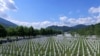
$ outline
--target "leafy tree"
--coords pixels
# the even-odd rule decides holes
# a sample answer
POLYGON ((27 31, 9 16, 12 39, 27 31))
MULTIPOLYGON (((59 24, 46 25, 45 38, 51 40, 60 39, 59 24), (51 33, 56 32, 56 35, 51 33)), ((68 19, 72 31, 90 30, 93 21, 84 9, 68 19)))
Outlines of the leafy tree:
POLYGON ((17 34, 17 32, 15 28, 9 27, 11 28, 7 28, 7 35, 10 36, 16 36, 17 34))
POLYGON ((46 35, 46 33, 45 29, 41 28, 40 31, 41 36, 42 35, 46 35))
POLYGON ((1 25, 0 26, 0 37, 5 37, 7 34, 7 32, 5 28, 1 25))
POLYGON ((98 24, 96 24, 95 27, 95 33, 96 35, 100 35, 100 23, 98 24))
POLYGON ((25 36, 29 36, 29 28, 28 27, 24 27, 24 34, 25 36))
POLYGON ((25 36, 24 27, 23 26, 19 26, 15 29, 17 30, 17 35, 20 36, 25 36))
POLYGON ((32 36, 36 36, 36 34, 34 29, 31 25, 31 27, 29 27, 29 35, 32 36))

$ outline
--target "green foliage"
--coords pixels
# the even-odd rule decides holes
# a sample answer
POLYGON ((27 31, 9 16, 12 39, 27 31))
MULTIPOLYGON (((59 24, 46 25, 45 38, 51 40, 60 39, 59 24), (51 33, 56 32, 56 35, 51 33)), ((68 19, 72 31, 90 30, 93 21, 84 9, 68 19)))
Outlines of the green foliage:
POLYGON ((73 32, 75 32, 81 35, 98 35, 99 37, 100 33, 100 23, 97 24, 88 26, 88 27, 76 30, 72 31, 71 30, 71 34, 73 32))
POLYGON ((16 36, 17 34, 17 32, 15 28, 9 27, 11 28, 7 28, 7 35, 10 36, 16 36))
POLYGON ((5 28, 1 25, 0 26, 0 37, 5 37, 7 33, 5 28))
POLYGON ((47 35, 58 34, 62 34, 62 31, 51 29, 47 28, 45 29, 41 28, 40 30, 40 34, 43 35, 47 35))
POLYGON ((27 31, 29 31, 29 35, 32 36, 36 36, 36 34, 35 30, 32 26, 28 28, 30 29, 27 31))
POLYGON ((100 35, 100 23, 98 24, 96 24, 94 29, 95 29, 94 33, 97 35, 100 35))
POLYGON ((20 36, 24 36, 25 35, 24 28, 23 26, 19 26, 18 28, 17 26, 17 35, 20 36))
POLYGON ((24 36, 22 37, 26 36, 30 36, 43 35, 48 35, 57 34, 61 34, 63 32, 56 30, 51 29, 47 29, 41 28, 40 30, 36 29, 35 29, 31 26, 32 27, 19 26, 14 28, 10 27, 5 29, 1 24, 0 26, 0 37, 5 37, 6 35, 9 36, 24 36))
POLYGON ((28 27, 24 27, 24 35, 27 36, 29 35, 29 28, 28 27))

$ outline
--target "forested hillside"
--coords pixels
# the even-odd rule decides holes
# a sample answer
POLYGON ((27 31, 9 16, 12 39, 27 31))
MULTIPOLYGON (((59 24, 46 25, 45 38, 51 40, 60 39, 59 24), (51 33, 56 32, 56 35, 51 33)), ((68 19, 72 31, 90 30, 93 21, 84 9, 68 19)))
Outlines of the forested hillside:
POLYGON ((88 27, 76 30, 71 31, 71 33, 77 33, 81 35, 98 35, 99 37, 100 33, 100 23, 97 24, 88 26, 88 27))

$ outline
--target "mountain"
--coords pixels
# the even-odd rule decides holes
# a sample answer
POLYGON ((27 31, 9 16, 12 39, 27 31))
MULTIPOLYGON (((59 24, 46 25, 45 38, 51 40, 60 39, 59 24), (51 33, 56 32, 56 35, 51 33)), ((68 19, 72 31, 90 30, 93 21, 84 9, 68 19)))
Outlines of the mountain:
POLYGON ((56 30, 67 31, 71 30, 73 28, 66 26, 56 26, 55 25, 51 26, 47 27, 47 28, 56 30))
POLYGON ((88 25, 78 24, 80 25, 77 25, 73 26, 73 29, 78 29, 88 27, 88 25))
POLYGON ((5 27, 16 27, 17 25, 9 21, 2 18, 0 18, 0 24, 4 26, 5 27))
POLYGON ((84 25, 80 24, 72 27, 64 26, 55 26, 55 25, 47 27, 47 28, 56 30, 60 30, 66 32, 64 31, 69 31, 79 29, 87 27, 87 25, 84 25))

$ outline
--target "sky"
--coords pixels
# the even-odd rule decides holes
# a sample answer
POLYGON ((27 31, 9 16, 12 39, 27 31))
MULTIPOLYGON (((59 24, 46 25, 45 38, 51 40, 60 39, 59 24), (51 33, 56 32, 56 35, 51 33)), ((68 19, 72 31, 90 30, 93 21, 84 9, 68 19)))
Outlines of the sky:
POLYGON ((100 0, 0 0, 0 17, 1 17, 14 23, 19 25, 28 26, 33 26, 35 28, 44 28, 48 26, 54 25, 63 26, 74 26, 80 24, 90 25, 93 24, 100 23, 100 0))

